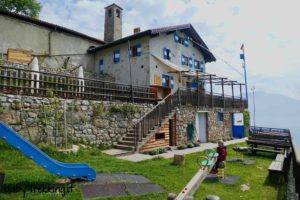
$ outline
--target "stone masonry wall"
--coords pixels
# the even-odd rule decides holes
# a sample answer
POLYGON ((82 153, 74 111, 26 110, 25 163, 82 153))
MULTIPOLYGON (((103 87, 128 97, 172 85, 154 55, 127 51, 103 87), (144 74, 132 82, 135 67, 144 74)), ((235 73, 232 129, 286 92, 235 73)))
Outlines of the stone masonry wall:
POLYGON ((104 145, 111 145, 119 140, 127 131, 141 116, 151 109, 152 105, 146 104, 135 104, 120 102, 97 101, 77 100, 67 100, 55 98, 30 97, 26 96, 10 95, 0 94, 0 120, 6 123, 26 138, 35 144, 46 145, 65 145, 65 129, 67 134, 67 140, 69 145, 73 141, 87 144, 104 145), (65 107, 66 112, 64 114, 64 103, 65 107), (66 117, 66 127, 65 124, 65 115, 66 117))
POLYGON ((208 141, 215 141, 220 139, 224 139, 226 137, 231 137, 232 135, 231 118, 231 113, 238 112, 240 111, 237 109, 224 109, 226 110, 219 108, 207 108, 192 106, 183 106, 177 111, 176 116, 177 120, 176 125, 176 139, 177 145, 184 144, 188 143, 187 142, 187 129, 188 123, 193 123, 195 126, 196 112, 199 111, 208 111, 207 114, 207 129, 208 141), (224 120, 221 122, 218 121, 218 112, 222 112, 224 120))

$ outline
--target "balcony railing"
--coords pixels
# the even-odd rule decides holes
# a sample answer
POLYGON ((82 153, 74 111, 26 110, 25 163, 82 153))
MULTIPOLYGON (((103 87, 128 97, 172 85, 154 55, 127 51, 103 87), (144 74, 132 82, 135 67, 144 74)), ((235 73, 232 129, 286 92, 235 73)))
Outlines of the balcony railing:
POLYGON ((112 101, 116 100, 125 101, 130 101, 146 103, 155 103, 154 93, 151 92, 149 87, 134 86, 103 81, 101 80, 81 78, 77 77, 61 75, 50 73, 34 71, 11 67, 0 66, 0 92, 2 93, 24 95, 49 97, 49 91, 51 91, 57 96, 63 98, 97 100, 108 100, 112 101))

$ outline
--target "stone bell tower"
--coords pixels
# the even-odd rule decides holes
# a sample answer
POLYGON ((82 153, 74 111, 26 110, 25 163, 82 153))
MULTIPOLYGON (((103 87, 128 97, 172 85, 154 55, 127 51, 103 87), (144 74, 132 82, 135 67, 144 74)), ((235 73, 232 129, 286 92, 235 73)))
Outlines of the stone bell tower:
POLYGON ((122 38, 122 11, 123 9, 119 6, 115 4, 108 5, 110 6, 105 7, 105 15, 104 34, 104 41, 107 42, 111 42, 122 38))

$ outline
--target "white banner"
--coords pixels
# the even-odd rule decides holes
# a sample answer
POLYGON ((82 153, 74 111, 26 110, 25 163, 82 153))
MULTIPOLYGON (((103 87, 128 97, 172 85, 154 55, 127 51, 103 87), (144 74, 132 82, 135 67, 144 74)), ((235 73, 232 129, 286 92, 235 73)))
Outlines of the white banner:
POLYGON ((237 126, 244 126, 244 124, 243 113, 234 113, 233 116, 234 124, 232 125, 237 126))

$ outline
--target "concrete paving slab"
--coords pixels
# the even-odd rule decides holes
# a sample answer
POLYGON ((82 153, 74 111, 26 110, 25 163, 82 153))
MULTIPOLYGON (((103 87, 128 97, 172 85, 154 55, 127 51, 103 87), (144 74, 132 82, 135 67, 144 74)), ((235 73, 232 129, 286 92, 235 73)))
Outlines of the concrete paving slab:
POLYGON ((219 179, 219 182, 224 184, 233 185, 237 183, 240 179, 240 176, 226 175, 225 175, 224 179, 219 179))
MULTIPOLYGON (((202 144, 198 147, 190 148, 182 150, 174 149, 166 153, 153 156, 139 153, 134 154, 130 155, 120 156, 117 158, 124 160, 126 160, 134 162, 138 162, 140 161, 152 159, 159 156, 165 158, 173 158, 174 156, 174 154, 188 154, 195 153, 207 150, 213 149, 217 147, 217 144, 213 143, 200 143, 202 144)), ((242 138, 244 139, 237 139, 225 142, 225 145, 229 145, 233 144, 240 143, 244 142, 247 138, 242 138)))
POLYGON ((95 184, 115 183, 125 183, 123 182, 130 183, 149 183, 150 181, 149 179, 141 175, 130 174, 126 173, 99 173, 98 175, 97 173, 95 184))
POLYGON ((153 184, 149 183, 140 184, 132 183, 134 184, 127 183, 126 186, 128 193, 134 195, 140 195, 150 193, 157 193, 166 191, 161 187, 161 186, 157 184, 153 184))
POLYGON ((141 175, 132 174, 124 173, 99 173, 95 182, 87 184, 81 185, 80 187, 84 198, 86 199, 100 197, 105 197, 122 196, 130 194, 131 195, 138 195, 150 193, 164 192, 165 190, 160 185, 156 184, 149 183, 150 181, 149 179, 141 175))
POLYGON ((116 196, 127 195, 126 188, 124 184, 122 183, 113 183, 109 184, 91 185, 85 185, 81 186, 81 188, 83 195, 84 198, 90 198, 103 197, 116 196))
POLYGON ((255 161, 253 160, 244 160, 242 163, 246 165, 250 165, 255 163, 255 161))
POLYGON ((129 153, 131 152, 129 151, 117 149, 111 149, 102 151, 104 153, 110 155, 114 155, 112 156, 117 155, 129 153))

